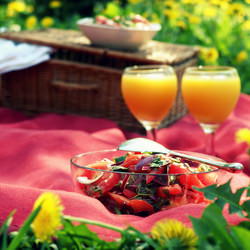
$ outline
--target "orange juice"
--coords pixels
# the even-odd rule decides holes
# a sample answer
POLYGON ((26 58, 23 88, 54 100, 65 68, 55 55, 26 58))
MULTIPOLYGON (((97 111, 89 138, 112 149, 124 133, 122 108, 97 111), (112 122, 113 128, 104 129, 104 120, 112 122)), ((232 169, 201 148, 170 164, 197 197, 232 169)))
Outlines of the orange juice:
POLYGON ((128 107, 134 116, 140 121, 146 121, 159 122, 165 118, 168 112, 176 97, 177 87, 177 79, 175 74, 168 75, 163 72, 156 72, 158 73, 151 72, 153 73, 141 74, 124 74, 122 78, 122 93, 125 101, 128 107))
POLYGON ((223 122, 234 108, 238 99, 240 92, 240 80, 237 75, 233 75, 228 77, 221 75, 189 75, 188 74, 183 76, 182 83, 182 92, 184 100, 189 110, 192 114, 200 123, 211 124, 217 124, 223 122))

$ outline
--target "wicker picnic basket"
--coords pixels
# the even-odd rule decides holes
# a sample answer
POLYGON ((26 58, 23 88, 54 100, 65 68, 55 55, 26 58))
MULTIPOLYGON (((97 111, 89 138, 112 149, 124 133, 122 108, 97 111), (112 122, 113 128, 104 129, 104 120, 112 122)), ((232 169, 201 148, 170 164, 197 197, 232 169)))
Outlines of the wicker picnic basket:
MULTIPOLYGON (((164 64, 173 66, 180 81, 183 72, 187 66, 196 65, 197 57, 197 49, 189 46, 169 44, 155 41, 151 41, 137 51, 120 51, 92 46, 87 38, 77 31, 68 30, 48 29, 48 30, 14 32, 7 32, 0 34, 0 37, 12 40, 18 42, 26 42, 34 44, 46 45, 54 48, 54 52, 52 56, 51 60, 29 68, 4 74, 1 77, 1 98, 2 106, 8 107, 29 113, 48 112, 79 114, 95 117, 102 117, 110 119, 116 122, 120 126, 125 129, 140 132, 144 131, 142 127, 130 113, 125 105, 120 92, 120 81, 122 72, 125 67, 135 65, 164 64)), ((179 89, 178 94, 175 102, 169 114, 162 123, 160 127, 165 127, 183 116, 187 112, 179 89)))

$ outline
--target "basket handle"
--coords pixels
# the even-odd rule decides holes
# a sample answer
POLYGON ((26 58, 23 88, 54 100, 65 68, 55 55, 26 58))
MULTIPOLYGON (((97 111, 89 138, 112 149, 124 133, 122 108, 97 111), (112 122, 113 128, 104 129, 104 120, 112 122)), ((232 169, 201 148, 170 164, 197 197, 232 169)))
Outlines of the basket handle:
POLYGON ((74 83, 66 82, 57 80, 53 80, 55 81, 52 81, 52 85, 59 88, 69 90, 69 89, 74 90, 72 89, 79 90, 97 90, 99 88, 99 84, 85 84, 87 85, 74 83))

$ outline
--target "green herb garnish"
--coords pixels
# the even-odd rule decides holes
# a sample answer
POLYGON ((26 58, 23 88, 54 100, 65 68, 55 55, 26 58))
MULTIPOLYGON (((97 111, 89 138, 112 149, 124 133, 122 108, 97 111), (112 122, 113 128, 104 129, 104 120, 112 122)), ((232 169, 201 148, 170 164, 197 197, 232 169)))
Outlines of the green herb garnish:
POLYGON ((160 157, 156 157, 152 162, 150 165, 150 167, 155 168, 157 168, 167 164, 167 161, 166 160, 162 160, 160 157))
POLYGON ((130 170, 126 167, 124 167, 120 165, 115 165, 113 166, 112 167, 112 171, 118 171, 127 172, 130 170))
POLYGON ((120 164, 120 163, 124 162, 127 156, 127 154, 124 155, 119 157, 114 158, 114 160, 116 164, 120 164))

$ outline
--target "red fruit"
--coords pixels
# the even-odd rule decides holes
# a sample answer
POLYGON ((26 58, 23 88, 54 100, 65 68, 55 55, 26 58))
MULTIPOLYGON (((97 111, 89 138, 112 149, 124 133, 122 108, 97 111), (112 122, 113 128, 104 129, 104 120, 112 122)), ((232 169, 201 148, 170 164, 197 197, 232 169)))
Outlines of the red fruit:
POLYGON ((179 195, 183 193, 183 191, 181 187, 179 186, 181 185, 175 184, 170 186, 169 187, 169 194, 172 195, 179 195))
POLYGON ((138 14, 133 17, 132 22, 137 23, 141 23, 148 24, 149 22, 147 19, 142 16, 138 14))
POLYGON ((142 156, 142 154, 131 154, 127 156, 125 160, 121 165, 125 167, 131 168, 131 166, 135 166, 140 160, 142 156))
POLYGON ((203 193, 195 191, 196 192, 189 190, 188 190, 186 195, 188 203, 197 203, 195 204, 205 202, 205 199, 203 193))
POLYGON ((139 200, 135 199, 134 200, 130 200, 128 206, 132 208, 134 212, 134 213, 147 212, 152 213, 154 210, 153 206, 149 203, 143 200, 139 200))
POLYGON ((121 195, 110 192, 107 193, 110 198, 115 201, 115 202, 118 206, 119 207, 121 208, 129 204, 130 200, 125 197, 121 195))
MULTIPOLYGON (((152 170, 151 170, 150 174, 162 174, 164 172, 164 168, 162 167, 158 167, 160 168, 156 168, 152 170)), ((158 176, 155 175, 147 175, 146 178, 146 184, 148 184, 152 181, 153 181, 154 178, 158 176)))
POLYGON ((206 186, 212 185, 216 183, 217 179, 217 174, 216 172, 212 172, 210 173, 205 173, 197 174, 198 177, 201 182, 206 186))
POLYGON ((184 174, 188 173, 188 172, 187 168, 186 168, 179 164, 172 163, 169 167, 168 173, 171 174, 184 174))
POLYGON ((179 178, 180 184, 181 184, 187 188, 189 189, 193 187, 194 186, 199 188, 203 188, 205 185, 199 180, 201 179, 199 179, 197 174, 188 174, 184 175, 181 175, 179 178))
POLYGON ((102 24, 106 24, 107 18, 103 16, 99 15, 101 16, 96 16, 95 21, 97 22, 95 23, 102 24))
POLYGON ((124 189, 123 192, 123 193, 126 197, 130 199, 131 198, 135 197, 137 194, 134 192, 128 189, 124 189))
MULTIPOLYGON (((102 174, 102 176, 96 181, 90 184, 84 184, 85 186, 84 188, 87 195, 94 197, 99 197, 109 191, 116 185, 119 183, 120 179, 120 174, 116 173, 113 173, 96 171, 86 170, 90 172, 91 172, 92 176, 86 175, 89 179, 93 179, 98 175, 102 174)), ((110 170, 109 163, 107 162, 99 162, 97 163, 88 165, 88 167, 95 169, 97 169, 110 170)))
POLYGON ((176 184, 173 185, 167 186, 165 186, 159 187, 157 191, 157 194, 159 197, 166 198, 172 195, 175 196, 175 195, 179 195, 183 194, 183 191, 180 185, 176 184))

